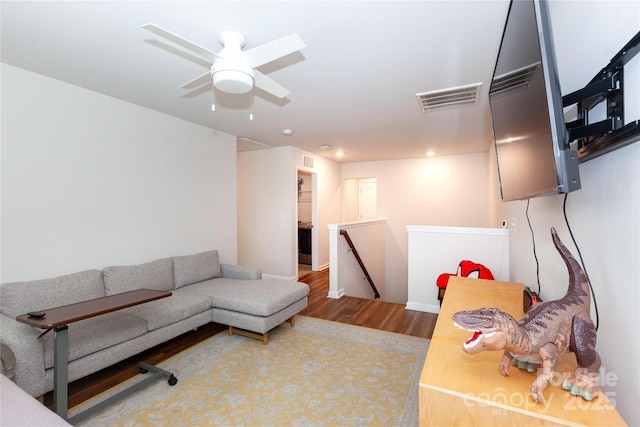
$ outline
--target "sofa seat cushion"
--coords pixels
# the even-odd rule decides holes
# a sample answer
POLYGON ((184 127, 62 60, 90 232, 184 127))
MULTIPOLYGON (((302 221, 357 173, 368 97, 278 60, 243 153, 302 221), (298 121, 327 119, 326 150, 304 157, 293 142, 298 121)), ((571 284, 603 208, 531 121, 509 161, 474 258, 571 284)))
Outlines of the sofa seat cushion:
POLYGON ((100 270, 88 270, 72 274, 52 278, 33 281, 6 283, 0 284, 0 312, 11 318, 33 311, 43 310, 105 296, 104 287, 100 270))
MULTIPOLYGON (((118 311, 68 324, 68 358, 69 362, 140 336, 147 332, 147 324, 145 320, 127 313, 118 311)), ((54 333, 43 335, 45 369, 53 367, 54 357, 54 345, 53 341, 54 333)), ((108 353, 104 356, 109 357, 108 353)))
POLYGON ((211 296, 213 307, 259 316, 269 316, 307 296, 309 289, 307 284, 279 279, 242 280, 222 278, 218 278, 193 284, 183 288, 185 292, 194 293, 211 296))
POLYGON ((222 276, 221 266, 219 260, 218 250, 212 250, 193 255, 173 257, 173 270, 176 289, 190 284, 222 276))
POLYGON ((113 266, 107 267, 102 270, 106 295, 112 295, 139 289, 151 289, 155 290, 168 291, 174 289, 173 268, 173 259, 165 258, 147 263, 129 266, 113 266))
POLYGON ((211 299, 206 296, 181 294, 177 291, 172 291, 172 295, 169 297, 128 308, 121 311, 140 317, 146 321, 148 332, 183 320, 200 313, 207 311, 211 308, 211 299))

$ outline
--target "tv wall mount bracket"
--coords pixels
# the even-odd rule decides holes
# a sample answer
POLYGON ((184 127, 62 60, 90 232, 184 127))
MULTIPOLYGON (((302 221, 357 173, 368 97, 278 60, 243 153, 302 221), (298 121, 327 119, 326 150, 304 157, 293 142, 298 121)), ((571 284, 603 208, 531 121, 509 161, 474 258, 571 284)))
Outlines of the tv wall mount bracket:
POLYGON ((583 162, 627 145, 640 139, 640 119, 632 120, 625 124, 624 113, 624 67, 640 50, 640 32, 638 32, 584 88, 563 96, 563 108, 577 103, 577 120, 566 123, 570 141, 577 141, 577 150, 579 162, 583 162), (606 119, 595 122, 591 122, 589 114, 597 110, 601 118, 602 114, 598 109, 602 109, 603 103, 606 109, 606 119))

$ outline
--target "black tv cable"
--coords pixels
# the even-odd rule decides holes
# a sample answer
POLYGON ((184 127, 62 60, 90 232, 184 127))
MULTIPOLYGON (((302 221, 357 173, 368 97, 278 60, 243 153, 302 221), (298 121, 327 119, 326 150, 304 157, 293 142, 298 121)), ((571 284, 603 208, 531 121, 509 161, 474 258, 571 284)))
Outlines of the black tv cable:
POLYGON ((599 327, 599 314, 596 296, 583 259, 579 246, 577 244, 570 226, 566 211, 566 205, 568 197, 568 193, 565 194, 563 205, 563 212, 566 224, 573 242, 577 250, 580 260, 583 269, 591 292, 591 296, 594 304, 594 308, 596 317, 596 324, 595 326, 597 331, 599 327))

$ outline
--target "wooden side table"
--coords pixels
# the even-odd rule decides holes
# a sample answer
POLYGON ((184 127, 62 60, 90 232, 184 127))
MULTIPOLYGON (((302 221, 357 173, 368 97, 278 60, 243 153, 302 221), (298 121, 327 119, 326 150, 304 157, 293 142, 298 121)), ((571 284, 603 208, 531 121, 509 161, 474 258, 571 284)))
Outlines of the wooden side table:
MULTIPOLYGON (((16 320, 30 326, 42 329, 48 332, 54 330, 54 408, 56 413, 66 420, 68 411, 68 324, 93 317, 163 298, 171 296, 172 292, 145 289, 131 291, 54 308, 42 310, 44 317, 34 317, 27 314, 17 316, 16 320)), ((178 381, 171 373, 141 361, 140 366, 142 372, 153 371, 153 375, 125 390, 73 417, 69 422, 75 422, 119 399, 128 395, 150 382, 160 377, 167 377, 170 385, 175 385, 178 381)))
MULTIPOLYGON (((462 351, 462 345, 471 333, 453 326, 452 315, 458 311, 489 307, 495 307, 519 319, 523 316, 523 284, 453 277, 449 281, 445 296, 420 379, 419 396, 419 426, 485 426, 489 425, 528 426, 536 425, 565 426, 585 425, 590 426, 622 426, 626 424, 603 392, 590 403, 562 389, 558 383, 552 382, 544 392, 545 402, 535 404, 529 395, 536 373, 530 373, 512 366, 509 378, 500 374, 498 367, 502 351, 489 351, 471 355, 462 351)), ((558 372, 562 374, 573 373, 577 366, 574 355, 569 353, 562 356, 558 363, 558 372)))

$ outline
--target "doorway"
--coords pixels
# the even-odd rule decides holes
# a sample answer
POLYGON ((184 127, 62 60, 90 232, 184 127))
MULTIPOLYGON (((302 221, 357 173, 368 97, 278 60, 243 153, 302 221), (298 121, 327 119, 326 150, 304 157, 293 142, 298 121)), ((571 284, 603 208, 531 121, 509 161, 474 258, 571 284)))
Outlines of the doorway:
POLYGON ((376 178, 371 178, 367 179, 359 180, 359 220, 362 221, 377 219, 377 182, 376 178))
POLYGON ((343 217, 345 222, 365 221, 377 219, 377 179, 373 177, 365 178, 352 178, 346 179, 343 191, 343 217))
POLYGON ((296 196, 297 206, 296 212, 297 226, 297 246, 298 278, 309 272, 317 270, 317 266, 314 266, 314 262, 317 263, 317 246, 315 243, 317 239, 317 233, 315 229, 317 215, 315 214, 316 206, 315 191, 316 193, 316 184, 315 182, 316 174, 302 169, 297 169, 297 192, 296 196))

